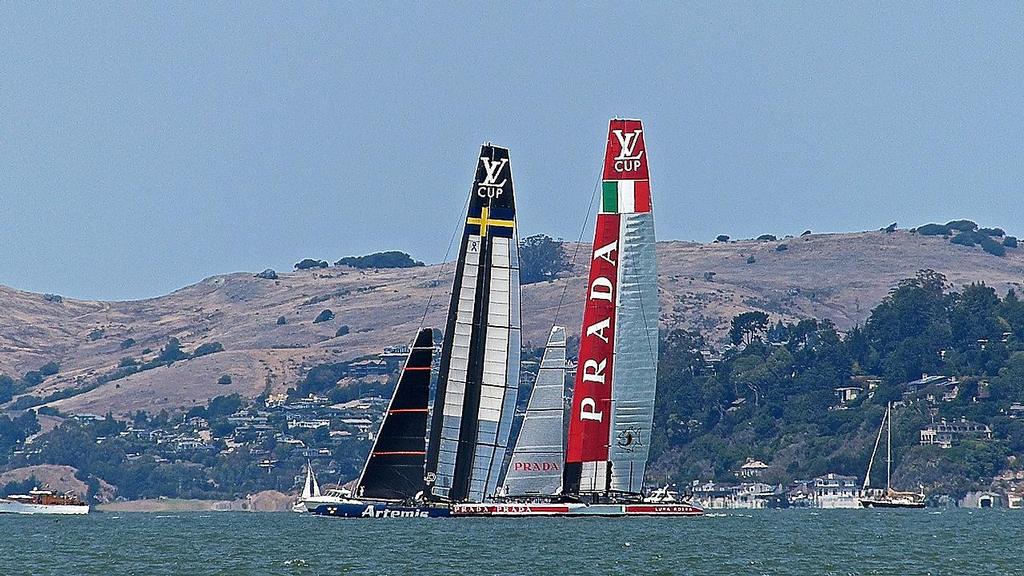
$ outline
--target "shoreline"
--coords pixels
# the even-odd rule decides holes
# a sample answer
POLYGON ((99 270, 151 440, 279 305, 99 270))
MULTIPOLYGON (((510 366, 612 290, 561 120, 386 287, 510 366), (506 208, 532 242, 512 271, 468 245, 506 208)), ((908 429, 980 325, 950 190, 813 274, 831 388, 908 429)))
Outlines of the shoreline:
POLYGON ((141 499, 111 502, 94 505, 96 512, 141 512, 145 513, 162 512, 286 512, 290 510, 294 496, 275 491, 263 491, 243 498, 231 500, 215 500, 168 498, 141 499))

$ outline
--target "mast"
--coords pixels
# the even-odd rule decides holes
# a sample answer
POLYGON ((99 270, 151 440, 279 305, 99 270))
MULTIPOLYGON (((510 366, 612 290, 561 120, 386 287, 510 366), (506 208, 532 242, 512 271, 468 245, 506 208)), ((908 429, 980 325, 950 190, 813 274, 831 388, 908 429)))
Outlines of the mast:
POLYGON ((891 433, 891 409, 892 405, 890 401, 887 405, 886 417, 887 421, 887 454, 886 458, 887 470, 886 491, 891 492, 891 458, 892 454, 891 449, 892 436, 891 433))
POLYGON ((887 404, 887 409, 880 424, 876 440, 869 462, 864 481, 862 490, 866 491, 869 488, 872 467, 875 458, 886 421, 888 417, 889 409, 887 404))
POLYGON ((404 500, 414 497, 424 489, 423 477, 425 450, 425 442, 433 350, 432 328, 424 328, 419 331, 409 353, 370 453, 355 487, 355 496, 362 498, 384 500, 404 500))
POLYGON ((536 495, 549 496, 558 494, 562 483, 562 469, 564 462, 564 402, 566 355, 566 335, 564 327, 554 326, 551 331, 509 466, 504 483, 508 494, 514 496, 536 495))
POLYGON ((658 303, 654 227, 648 167, 642 124, 639 120, 612 119, 609 126, 603 176, 601 209, 597 219, 581 338, 580 353, 569 430, 564 486, 567 493, 600 493, 639 494, 642 490, 653 417, 658 351, 658 303))
POLYGON ((518 238, 516 230, 514 193, 508 149, 488 144, 481 148, 452 290, 430 430, 426 468, 426 479, 432 499, 446 501, 481 501, 497 489, 508 441, 518 393, 520 350, 520 303, 518 238))

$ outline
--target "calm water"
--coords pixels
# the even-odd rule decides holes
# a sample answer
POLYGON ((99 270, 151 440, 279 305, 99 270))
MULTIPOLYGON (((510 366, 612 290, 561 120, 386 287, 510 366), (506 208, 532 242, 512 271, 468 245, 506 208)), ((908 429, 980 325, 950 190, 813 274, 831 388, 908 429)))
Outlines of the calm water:
POLYGON ((307 575, 370 574, 628 574, 645 575, 696 574, 775 575, 833 574, 837 575, 906 574, 991 575, 1024 573, 1024 510, 952 510, 920 511, 730 511, 701 518, 659 519, 407 519, 349 520, 285 514, 222 513, 98 514, 77 518, 0 516, 5 545, 0 555, 0 574, 138 574, 230 575, 255 574, 307 575))

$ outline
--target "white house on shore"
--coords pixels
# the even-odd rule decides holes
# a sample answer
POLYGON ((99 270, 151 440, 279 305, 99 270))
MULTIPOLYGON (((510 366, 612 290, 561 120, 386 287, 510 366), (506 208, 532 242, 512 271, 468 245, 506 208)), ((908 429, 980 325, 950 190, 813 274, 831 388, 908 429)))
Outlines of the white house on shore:
POLYGON ((860 508, 859 499, 861 495, 856 477, 830 473, 814 479, 813 488, 812 505, 817 508, 833 509, 838 508, 860 508))

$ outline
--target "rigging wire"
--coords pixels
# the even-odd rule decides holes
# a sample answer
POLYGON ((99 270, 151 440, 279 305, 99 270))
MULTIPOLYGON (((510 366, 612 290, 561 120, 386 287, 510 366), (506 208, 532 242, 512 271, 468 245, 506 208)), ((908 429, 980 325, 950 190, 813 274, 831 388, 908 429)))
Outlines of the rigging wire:
MULTIPOLYGON (((439 267, 437 274, 432 282, 427 302, 424 307, 423 313, 417 329, 417 333, 424 326, 426 318, 429 312, 436 289, 439 284, 444 268, 448 261, 455 240, 459 232, 465 225, 463 219, 458 219, 451 235, 445 254, 439 267)), ((467 196, 462 208, 461 214, 467 213, 468 207, 471 200, 472 193, 467 196)))
MULTIPOLYGON (((577 264, 577 259, 583 237, 586 231, 594 207, 594 203, 601 186, 603 174, 603 167, 602 174, 599 174, 594 186, 587 212, 582 224, 576 243, 571 262, 574 269, 577 264)), ((569 285, 568 280, 563 287, 558 303, 554 317, 552 328, 558 324, 558 319, 569 285)))

